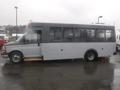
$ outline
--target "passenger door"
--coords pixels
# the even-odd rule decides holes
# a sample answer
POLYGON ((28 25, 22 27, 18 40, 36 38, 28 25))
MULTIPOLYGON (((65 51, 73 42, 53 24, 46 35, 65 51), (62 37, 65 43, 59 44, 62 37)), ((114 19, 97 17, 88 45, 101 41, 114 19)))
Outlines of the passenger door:
POLYGON ((40 43, 41 39, 41 30, 33 30, 35 31, 30 31, 29 33, 24 36, 24 46, 21 48, 23 48, 22 52, 23 50, 24 57, 29 58, 38 58, 42 56, 41 49, 40 45, 41 47, 40 43))

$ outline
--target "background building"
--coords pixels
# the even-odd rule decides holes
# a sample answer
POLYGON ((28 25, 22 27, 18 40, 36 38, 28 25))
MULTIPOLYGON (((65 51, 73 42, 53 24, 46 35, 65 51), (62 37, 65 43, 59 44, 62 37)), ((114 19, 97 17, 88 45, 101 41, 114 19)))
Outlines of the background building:
POLYGON ((0 26, 0 39, 5 39, 9 41, 11 41, 16 40, 16 36, 17 36, 17 38, 23 35, 25 31, 25 27, 27 27, 25 25, 21 25, 17 27, 15 26, 9 25, 5 25, 7 26, 0 26), (18 35, 16 35, 16 34, 17 34, 18 35))

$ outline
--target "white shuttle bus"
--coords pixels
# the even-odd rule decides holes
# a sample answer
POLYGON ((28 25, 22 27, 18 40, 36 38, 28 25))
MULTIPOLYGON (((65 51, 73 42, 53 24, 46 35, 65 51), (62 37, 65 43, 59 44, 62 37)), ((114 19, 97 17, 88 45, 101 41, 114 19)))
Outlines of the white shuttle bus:
POLYGON ((100 25, 94 25, 74 24, 69 24, 49 23, 30 23, 27 27, 26 33, 16 41, 14 42, 10 42, 3 47, 2 55, 5 56, 6 54, 9 58, 11 62, 15 63, 19 63, 24 61, 35 60, 50 60, 75 59, 82 58, 86 60, 91 61, 97 60, 98 57, 107 57, 113 55, 116 51, 115 32, 115 28, 114 26, 100 25))

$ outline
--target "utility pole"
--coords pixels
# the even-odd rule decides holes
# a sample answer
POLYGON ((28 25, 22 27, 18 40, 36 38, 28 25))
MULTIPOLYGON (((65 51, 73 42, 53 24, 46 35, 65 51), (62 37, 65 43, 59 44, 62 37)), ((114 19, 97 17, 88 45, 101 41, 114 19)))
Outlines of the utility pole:
POLYGON ((18 7, 16 6, 14 7, 16 11, 16 38, 17 40, 17 36, 18 24, 18 16, 17 12, 18 13, 17 11, 18 7))

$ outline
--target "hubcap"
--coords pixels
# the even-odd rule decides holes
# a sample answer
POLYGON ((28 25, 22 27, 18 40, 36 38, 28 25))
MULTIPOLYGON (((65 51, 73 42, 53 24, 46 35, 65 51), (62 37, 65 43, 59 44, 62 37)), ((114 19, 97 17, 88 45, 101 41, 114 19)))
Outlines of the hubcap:
POLYGON ((20 55, 15 54, 15 56, 14 54, 12 58, 13 62, 19 62, 21 59, 20 55))
POLYGON ((92 61, 93 59, 94 61, 95 55, 93 53, 89 53, 88 56, 88 60, 92 61))

